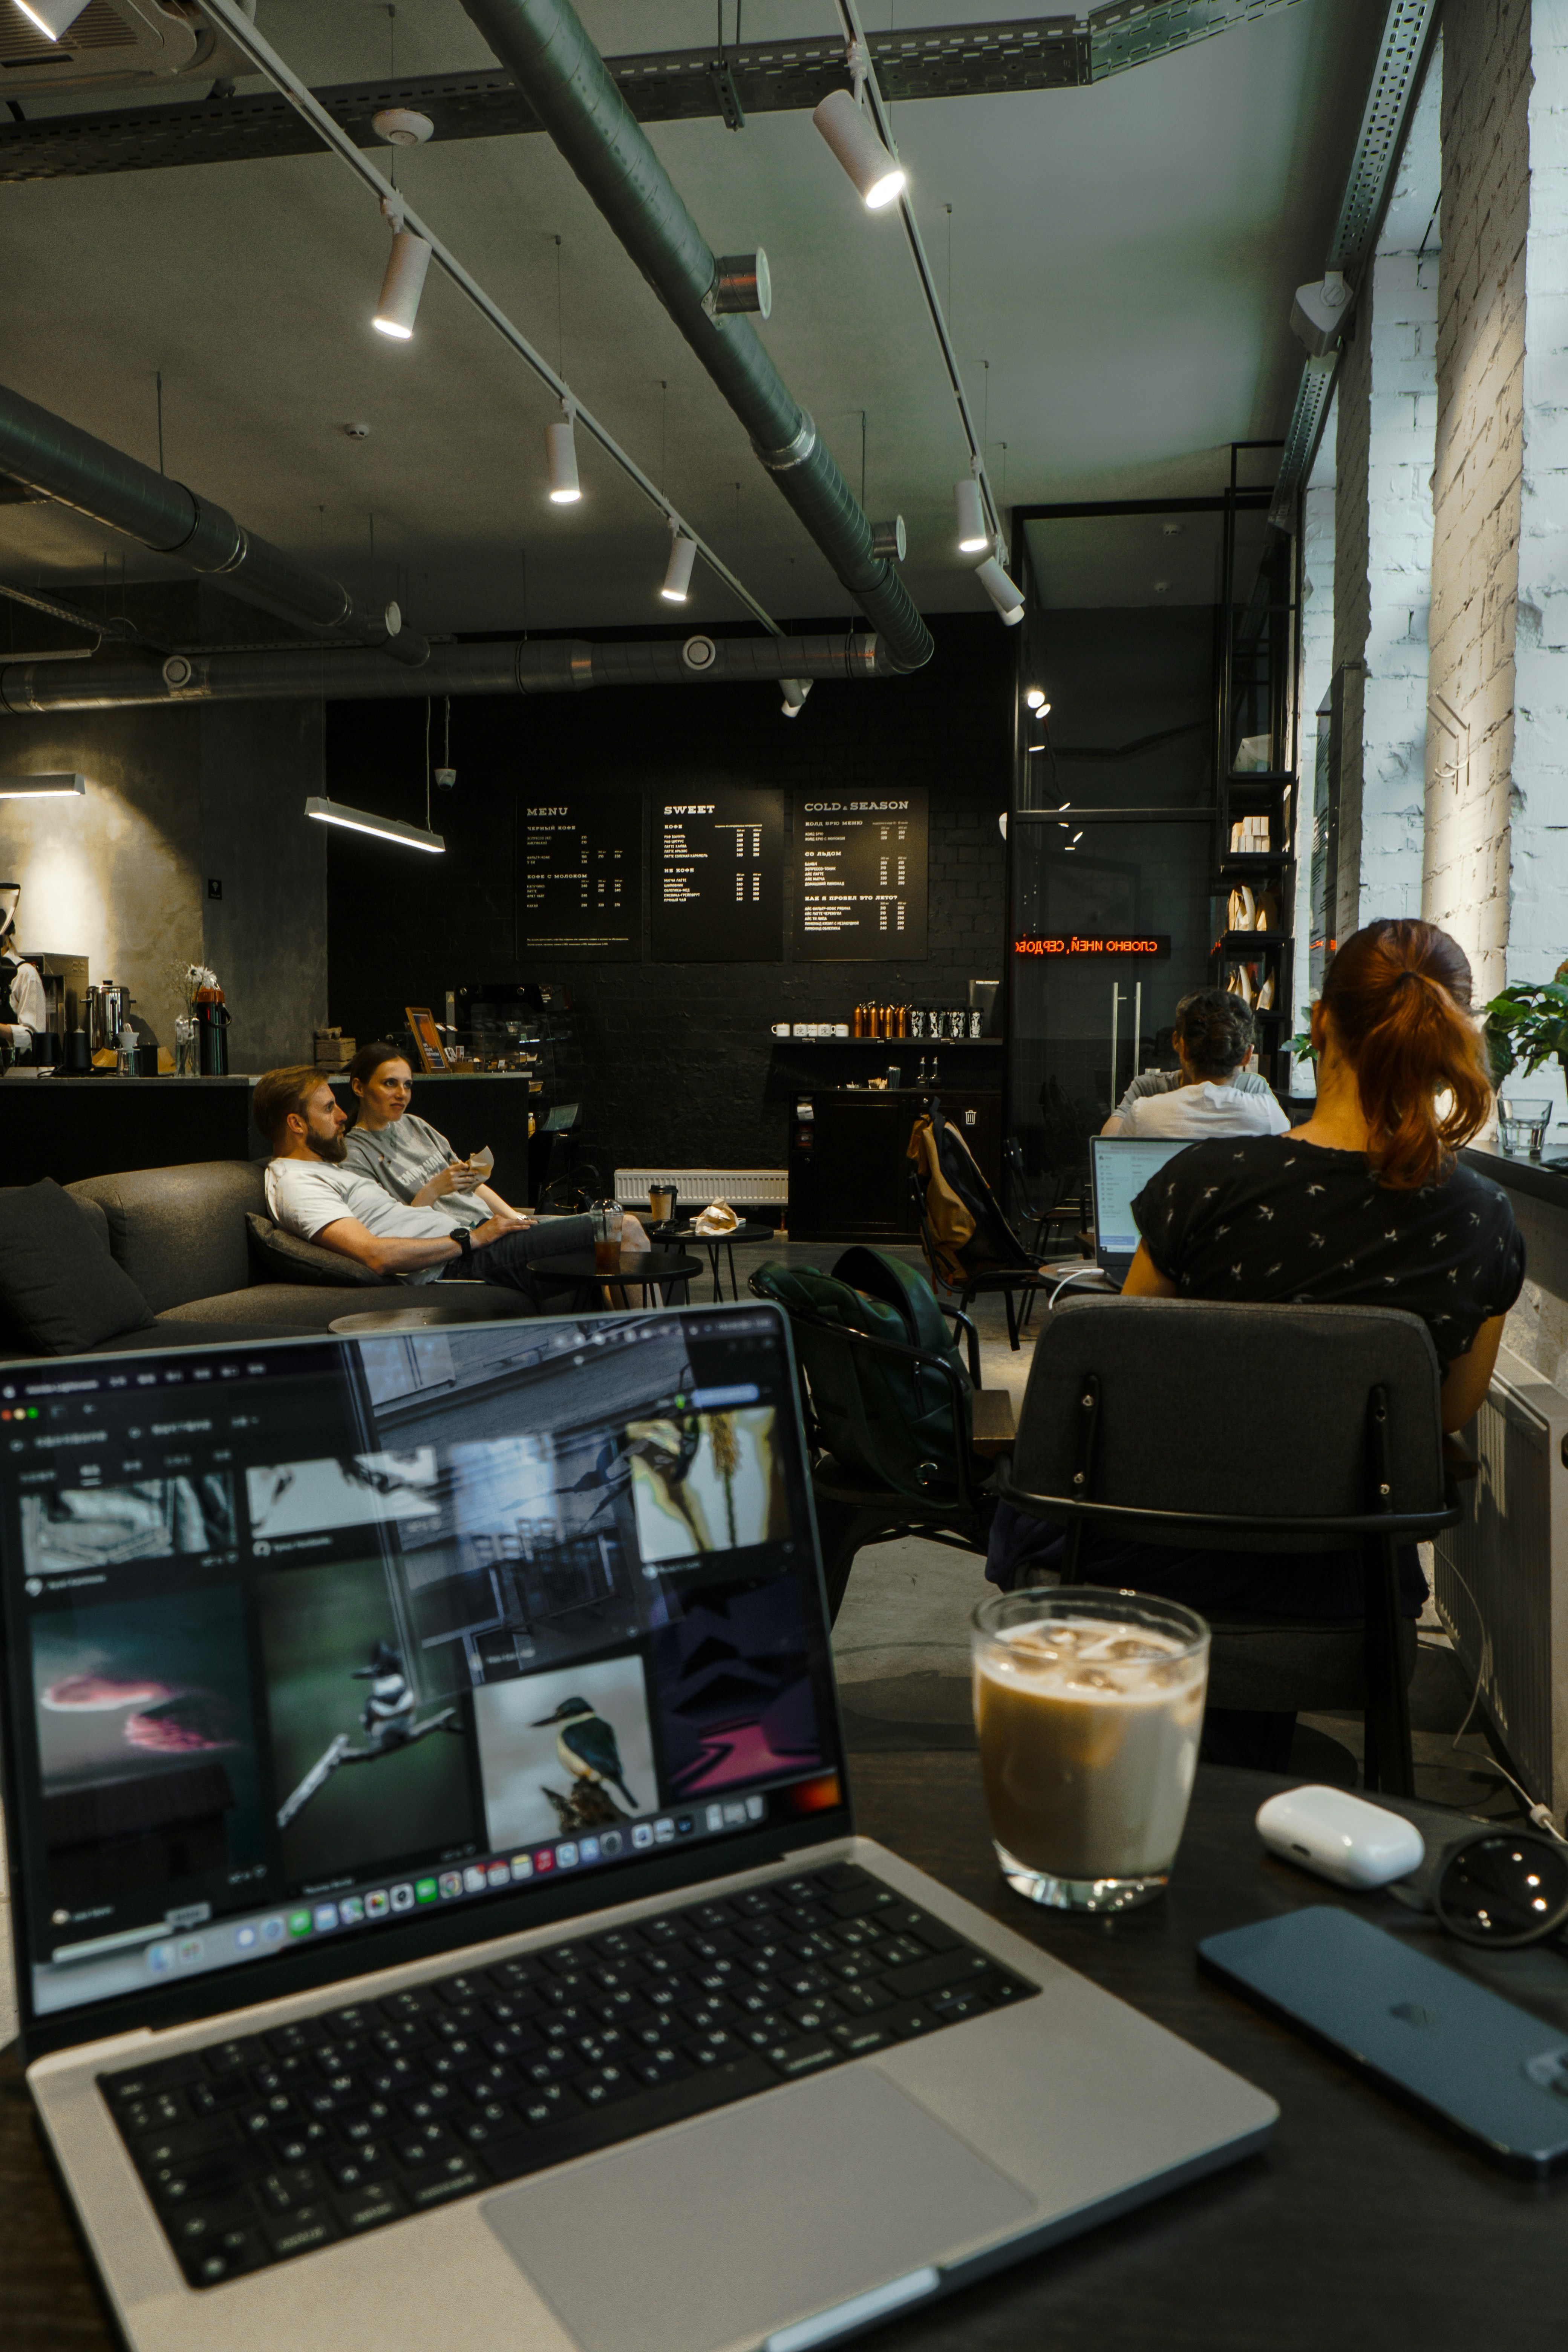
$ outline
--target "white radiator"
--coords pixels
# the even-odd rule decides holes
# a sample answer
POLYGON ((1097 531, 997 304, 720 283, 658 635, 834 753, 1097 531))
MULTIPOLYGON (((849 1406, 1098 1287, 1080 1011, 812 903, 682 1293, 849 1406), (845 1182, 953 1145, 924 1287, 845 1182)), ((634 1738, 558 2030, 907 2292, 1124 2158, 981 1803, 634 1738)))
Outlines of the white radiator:
POLYGON ((1568 1473, 1563 1450, 1568 1435, 1568 1397, 1504 1346, 1486 1400, 1466 1436, 1479 1464, 1466 1518, 1436 1538, 1435 1599, 1439 1617, 1472 1685, 1482 1669, 1484 1622, 1492 1645, 1480 1696, 1521 1781, 1561 1820, 1568 1807, 1568 1473))
POLYGON ((647 1168, 617 1169, 615 1172, 616 1197, 629 1207, 647 1200, 651 1183, 666 1180, 678 1186, 678 1217, 689 1208, 694 1211, 720 1199, 735 1207, 756 1205, 784 1205, 787 1201, 787 1171, 764 1169, 725 1170, 677 1168, 662 1163, 647 1168))

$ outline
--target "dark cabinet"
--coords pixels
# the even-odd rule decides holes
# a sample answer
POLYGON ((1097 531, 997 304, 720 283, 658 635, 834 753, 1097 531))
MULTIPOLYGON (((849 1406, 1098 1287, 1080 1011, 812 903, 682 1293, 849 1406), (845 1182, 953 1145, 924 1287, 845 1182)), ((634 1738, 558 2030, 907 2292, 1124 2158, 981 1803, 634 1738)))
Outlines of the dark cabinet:
MULTIPOLYGON (((919 1231, 910 1198, 908 1142, 913 1122, 932 1097, 920 1089, 879 1093, 828 1089, 798 1095, 790 1106, 788 1228, 792 1241, 913 1240, 919 1231)), ((942 1088, 936 1097, 948 1119, 958 1127, 994 1190, 1000 1184, 1001 1098, 997 1092, 942 1088)))

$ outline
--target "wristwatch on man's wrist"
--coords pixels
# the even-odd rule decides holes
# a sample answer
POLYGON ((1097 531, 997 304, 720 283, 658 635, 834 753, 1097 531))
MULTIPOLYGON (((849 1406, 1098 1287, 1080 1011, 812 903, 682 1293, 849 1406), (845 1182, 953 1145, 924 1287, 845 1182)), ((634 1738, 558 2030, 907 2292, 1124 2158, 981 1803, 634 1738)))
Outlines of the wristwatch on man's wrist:
POLYGON ((459 1225, 452 1228, 448 1237, 458 1246, 462 1258, 466 1263, 471 1256, 472 1249, 470 1231, 467 1227, 459 1225))

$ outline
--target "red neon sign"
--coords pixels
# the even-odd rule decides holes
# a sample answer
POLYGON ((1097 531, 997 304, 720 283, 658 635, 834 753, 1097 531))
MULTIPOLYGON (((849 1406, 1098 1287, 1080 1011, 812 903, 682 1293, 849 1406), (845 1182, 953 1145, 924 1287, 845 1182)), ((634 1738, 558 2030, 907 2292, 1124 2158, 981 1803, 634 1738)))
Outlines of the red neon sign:
POLYGON ((1019 938, 1014 941, 1014 954, 1058 960, 1129 959, 1140 961, 1169 960, 1172 950, 1171 935, 1137 933, 1119 934, 1081 934, 1070 932, 1019 938))

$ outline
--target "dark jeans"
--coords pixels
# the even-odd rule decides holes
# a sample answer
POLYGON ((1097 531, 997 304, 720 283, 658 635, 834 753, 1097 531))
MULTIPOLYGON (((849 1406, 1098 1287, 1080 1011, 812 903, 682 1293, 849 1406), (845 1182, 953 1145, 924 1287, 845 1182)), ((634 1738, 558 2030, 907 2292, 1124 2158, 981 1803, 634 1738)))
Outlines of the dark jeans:
POLYGON ((505 1234, 487 1247, 475 1252, 465 1272, 521 1292, 540 1313, 561 1312, 584 1304, 597 1305, 597 1295, 593 1287, 550 1276, 534 1276, 530 1270, 533 1260, 571 1255, 593 1249, 593 1220, 587 1215, 549 1219, 505 1234))

